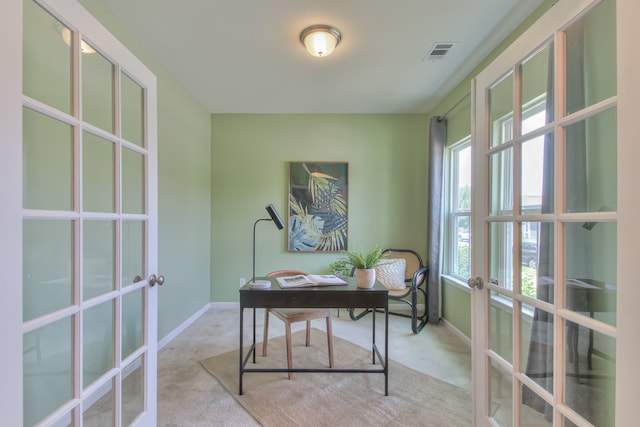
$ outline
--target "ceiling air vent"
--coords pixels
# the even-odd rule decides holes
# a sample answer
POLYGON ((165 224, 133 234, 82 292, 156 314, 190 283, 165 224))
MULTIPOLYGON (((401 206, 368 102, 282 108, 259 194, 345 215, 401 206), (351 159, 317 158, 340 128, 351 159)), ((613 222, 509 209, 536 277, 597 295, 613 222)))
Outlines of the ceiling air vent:
POLYGON ((455 43, 451 42, 436 42, 432 47, 427 54, 423 59, 423 61, 428 60, 432 60, 432 61, 441 59, 448 54, 448 53, 453 47, 455 43))

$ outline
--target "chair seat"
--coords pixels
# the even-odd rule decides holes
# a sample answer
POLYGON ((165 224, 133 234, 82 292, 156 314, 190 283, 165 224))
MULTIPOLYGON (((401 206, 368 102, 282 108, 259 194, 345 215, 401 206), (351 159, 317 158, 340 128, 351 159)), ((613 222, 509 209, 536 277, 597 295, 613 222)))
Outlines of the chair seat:
POLYGON ((388 294, 389 298, 401 298, 406 296, 411 292, 411 288, 412 287, 408 286, 404 288, 406 289, 389 289, 388 294))
MULTIPOLYGON (((291 323, 306 321, 306 346, 310 346, 311 319, 326 318, 327 341, 329 360, 329 367, 333 369, 333 352, 332 329, 331 319, 332 315, 331 309, 307 309, 285 308, 265 308, 265 318, 263 342, 263 349, 262 354, 264 358, 267 354, 267 347, 269 323, 269 314, 271 313, 285 323, 285 336, 287 356, 287 363, 288 369, 292 369, 291 323)), ((306 273, 295 270, 280 270, 268 274, 269 277, 277 277, 297 275, 306 273)), ((289 380, 292 376, 290 371, 288 375, 289 380)))
POLYGON ((298 309, 278 308, 271 308, 270 311, 274 315, 284 321, 288 321, 292 323, 300 321, 310 320, 318 318, 327 317, 331 316, 331 309, 308 309, 302 310, 298 309))

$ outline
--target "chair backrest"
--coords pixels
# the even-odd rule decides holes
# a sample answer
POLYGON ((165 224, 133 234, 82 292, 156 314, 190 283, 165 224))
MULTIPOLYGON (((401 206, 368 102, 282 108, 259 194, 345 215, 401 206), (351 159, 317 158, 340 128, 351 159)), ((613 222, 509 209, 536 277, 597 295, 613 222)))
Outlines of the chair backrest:
POLYGON ((296 270, 279 270, 268 273, 266 276, 269 277, 282 277, 289 276, 302 275, 306 275, 307 273, 302 271, 296 270))
MULTIPOLYGON (((385 259, 405 259, 406 263, 405 276, 405 282, 409 282, 413 279, 414 273, 423 267, 424 265, 420 256, 418 253, 412 250, 400 249, 385 249, 383 254, 386 254, 385 259)), ((423 278, 420 276, 416 282, 421 283, 423 278)))

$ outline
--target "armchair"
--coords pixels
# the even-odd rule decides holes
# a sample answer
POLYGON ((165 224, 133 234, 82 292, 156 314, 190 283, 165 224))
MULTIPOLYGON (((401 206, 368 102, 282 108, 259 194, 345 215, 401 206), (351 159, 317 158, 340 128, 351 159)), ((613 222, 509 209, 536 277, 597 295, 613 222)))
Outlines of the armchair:
MULTIPOLYGON (((416 334, 420 332, 428 320, 428 296, 427 289, 428 267, 424 266, 420 255, 415 251, 403 249, 387 249, 383 252, 387 255, 376 269, 376 279, 389 288, 389 300, 400 301, 409 306, 411 312, 388 311, 393 315, 410 318, 412 331, 416 334), (399 259, 405 266, 404 272, 400 271, 396 273, 398 277, 395 278, 383 271, 384 266, 399 259), (419 309, 419 295, 423 296, 424 309, 419 309)), ((350 318, 355 321, 372 312, 371 308, 356 314, 355 309, 349 309, 350 318)))

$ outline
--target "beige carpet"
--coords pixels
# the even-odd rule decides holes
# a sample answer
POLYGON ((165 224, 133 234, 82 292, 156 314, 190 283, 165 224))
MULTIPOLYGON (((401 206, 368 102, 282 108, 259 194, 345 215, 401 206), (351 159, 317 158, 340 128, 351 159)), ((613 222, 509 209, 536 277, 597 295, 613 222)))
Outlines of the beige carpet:
MULTIPOLYGON (((204 368, 216 378, 257 421, 265 426, 366 426, 373 425, 396 426, 471 426, 471 396, 469 392, 391 361, 389 367, 389 396, 384 396, 384 374, 338 373, 295 373, 290 381, 285 373, 245 373, 243 377, 244 388, 242 396, 238 395, 238 351, 232 351, 201 361, 204 368)), ((313 328, 310 348, 304 347, 304 331, 293 333, 293 368, 328 367, 326 339, 324 332, 313 328)), ((371 352, 334 336, 334 350, 335 364, 337 368, 371 367, 371 352)), ((261 345, 258 350, 255 367, 286 368, 286 356, 284 336, 269 340, 267 358, 261 357, 261 345)))

